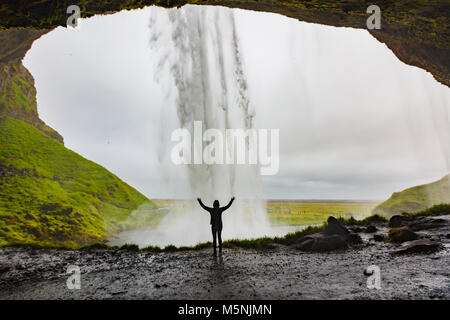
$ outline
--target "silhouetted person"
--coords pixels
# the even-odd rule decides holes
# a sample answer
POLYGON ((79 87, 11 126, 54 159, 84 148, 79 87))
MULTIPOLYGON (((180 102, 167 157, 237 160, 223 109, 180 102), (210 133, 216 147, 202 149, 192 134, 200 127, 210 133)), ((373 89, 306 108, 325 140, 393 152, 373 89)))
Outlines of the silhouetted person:
POLYGON ((222 251, 222 241, 221 234, 223 225, 222 224, 222 213, 230 207, 233 202, 235 198, 233 196, 229 202, 225 207, 220 207, 219 201, 215 200, 213 203, 213 207, 208 207, 203 204, 200 198, 197 199, 202 208, 209 212, 211 217, 210 221, 213 239, 214 256, 218 255, 217 254, 216 249, 216 235, 219 242, 219 253, 223 252, 222 251))

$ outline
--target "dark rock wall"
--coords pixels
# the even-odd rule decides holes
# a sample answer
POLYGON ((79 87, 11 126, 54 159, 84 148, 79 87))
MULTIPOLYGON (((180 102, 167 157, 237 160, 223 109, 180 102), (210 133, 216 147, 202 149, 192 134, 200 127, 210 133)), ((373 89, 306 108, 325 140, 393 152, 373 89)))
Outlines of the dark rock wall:
MULTIPOLYGON (((375 4, 381 8, 381 30, 374 30, 368 31, 376 38, 387 45, 401 61, 424 69, 432 73, 436 80, 450 87, 450 28, 450 2, 446 0, 379 0, 375 2, 362 0, 160 0, 130 0, 126 1, 114 0, 106 1, 86 0, 79 3, 82 17, 87 17, 97 14, 105 14, 127 9, 141 8, 145 6, 154 5, 166 7, 177 7, 188 4, 214 5, 277 13, 303 21, 341 27, 366 28, 366 21, 369 15, 366 11, 369 5, 375 4)), ((66 9, 72 2, 65 0, 0 0, 0 29, 17 28, 51 29, 60 25, 65 25, 68 17, 66 9)))
POLYGON ((9 29, 0 32, 0 116, 8 116, 22 120, 32 125, 53 138, 63 143, 63 139, 60 134, 45 124, 39 117, 37 109, 36 96, 36 90, 34 86, 34 79, 28 70, 23 66, 22 61, 23 57, 30 48, 34 40, 50 30, 9 29))

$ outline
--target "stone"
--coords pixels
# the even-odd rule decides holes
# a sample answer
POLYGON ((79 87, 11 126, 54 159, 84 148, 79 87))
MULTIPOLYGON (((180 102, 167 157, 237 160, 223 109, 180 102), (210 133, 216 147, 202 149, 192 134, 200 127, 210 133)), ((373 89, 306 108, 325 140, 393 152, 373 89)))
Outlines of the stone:
POLYGON ((345 241, 341 236, 337 235, 331 235, 329 236, 325 236, 316 238, 312 245, 312 246, 311 250, 319 252, 328 251, 339 249, 348 247, 345 241))
POLYGON ((400 248, 394 251, 395 254, 414 253, 427 253, 434 252, 440 249, 441 248, 441 244, 439 242, 426 239, 418 239, 420 240, 415 240, 406 242, 402 244, 400 248))
POLYGON ((363 243, 361 236, 355 233, 350 233, 346 239, 347 243, 352 244, 359 244, 363 243))
POLYGON ((446 224, 448 222, 444 219, 427 217, 426 216, 404 215, 393 215, 389 221, 389 227, 394 228, 403 227, 407 226, 411 230, 413 231, 426 230, 440 227, 446 224))
POLYGON ((418 235, 407 227, 402 227, 398 228, 391 228, 388 232, 387 237, 387 241, 390 242, 401 243, 418 239, 418 235))
POLYGON ((327 220, 327 226, 325 227, 324 234, 329 235, 341 235, 339 236, 347 237, 350 233, 348 229, 340 223, 337 219, 332 216, 330 216, 327 220))
POLYGON ((306 240, 304 237, 302 240, 297 246, 296 244, 296 249, 303 251, 311 251, 312 246, 314 242, 314 239, 308 238, 306 236, 306 240))
POLYGON ((302 238, 300 243, 295 248, 302 251, 321 252, 335 250, 348 247, 344 238, 338 235, 327 235, 318 233, 302 238))
POLYGON ((393 228, 397 228, 403 226, 404 226, 405 222, 408 221, 408 216, 396 215, 395 215, 391 217, 389 221, 389 227, 393 228))
POLYGON ((0 274, 3 273, 8 272, 11 268, 10 266, 6 265, 4 265, 0 264, 0 274))
POLYGON ((363 229, 361 227, 357 226, 354 227, 353 228, 352 226, 351 231, 355 233, 359 233, 363 231, 363 229))
POLYGON ((376 242, 381 242, 385 240, 385 236, 381 234, 375 234, 374 233, 373 238, 376 242))

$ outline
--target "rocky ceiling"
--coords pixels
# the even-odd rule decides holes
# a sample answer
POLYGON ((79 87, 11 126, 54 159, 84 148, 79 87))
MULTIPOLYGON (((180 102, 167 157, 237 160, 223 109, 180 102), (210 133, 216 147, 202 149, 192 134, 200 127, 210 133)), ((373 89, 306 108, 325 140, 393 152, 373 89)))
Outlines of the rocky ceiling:
MULTIPOLYGON (((362 1, 358 0, 248 0, 160 0, 79 0, 77 4, 81 9, 81 17, 87 17, 97 14, 107 14, 126 9, 134 9, 152 5, 167 7, 175 7, 187 4, 218 5, 252 10, 278 13, 302 21, 342 27, 366 28, 366 21, 370 14, 366 12, 369 5, 376 4, 381 8, 381 30, 368 30, 377 39, 388 46, 400 60, 410 65, 416 66, 431 72, 436 80, 448 86, 450 85, 450 0, 391 0, 362 1)), ((0 0, 0 31, 0 62, 23 57, 34 39, 57 26, 65 25, 68 17, 66 10, 68 6, 77 2, 64 0, 0 0), (25 28, 30 30, 12 31, 17 28, 25 28)))

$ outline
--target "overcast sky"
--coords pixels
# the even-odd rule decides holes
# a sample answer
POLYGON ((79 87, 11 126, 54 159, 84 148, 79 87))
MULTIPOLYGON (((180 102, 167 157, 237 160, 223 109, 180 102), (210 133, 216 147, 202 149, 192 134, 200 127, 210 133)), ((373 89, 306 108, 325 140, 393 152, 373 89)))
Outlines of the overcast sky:
MULTIPOLYGON (((436 180, 449 172, 450 124, 450 89, 435 81, 429 73, 400 62, 386 46, 378 42, 364 30, 337 28, 305 23, 274 14, 234 10, 245 70, 248 80, 251 104, 256 111, 256 128, 280 128, 280 172, 276 175, 262 177, 266 198, 329 199, 385 199, 395 192, 414 185, 436 180)), ((161 134, 177 127, 174 106, 168 105, 159 86, 153 78, 154 55, 149 46, 149 10, 167 10, 160 8, 147 8, 81 20, 79 29, 73 30, 60 27, 36 40, 23 61, 36 80, 38 110, 41 118, 63 135, 67 147, 105 167, 150 198, 174 198, 186 196, 186 176, 181 168, 159 161, 161 134)))

